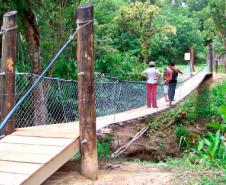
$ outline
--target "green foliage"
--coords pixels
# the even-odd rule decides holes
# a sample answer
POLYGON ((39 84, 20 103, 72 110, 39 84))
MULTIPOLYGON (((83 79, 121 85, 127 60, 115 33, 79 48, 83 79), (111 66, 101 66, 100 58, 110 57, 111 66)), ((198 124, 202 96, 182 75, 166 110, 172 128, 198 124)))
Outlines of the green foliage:
MULTIPOLYGON (((113 0, 93 0, 94 6, 95 18, 94 25, 96 70, 100 72, 107 73, 128 79, 139 80, 140 78, 138 74, 146 67, 139 64, 144 61, 155 60, 158 66, 166 65, 168 61, 174 59, 178 63, 186 63, 183 59, 184 52, 188 52, 190 46, 194 47, 195 51, 196 62, 205 62, 206 58, 205 48, 204 44, 206 40, 212 39, 214 44, 214 51, 222 53, 225 49, 225 20, 223 0, 186 0, 188 7, 181 7, 183 1, 177 0, 173 6, 171 1, 165 0, 137 1, 113 0)), ((24 32, 24 24, 23 16, 25 8, 30 8, 35 14, 38 26, 40 30, 42 63, 42 69, 44 69, 70 35, 76 29, 76 8, 79 3, 85 3, 89 1, 85 0, 61 1, 52 1, 46 0, 36 1, 14 0, 8 1, 0 1, 0 13, 1 17, 7 10, 14 9, 18 10, 18 27, 20 38, 18 41, 17 54, 17 70, 23 72, 31 72, 31 66, 28 55, 28 46, 24 32)), ((48 75, 76 79, 75 71, 76 65, 72 64, 76 59, 76 41, 67 48, 61 59, 48 75)))
MULTIPOLYGON (((216 169, 208 165, 208 166, 202 163, 198 163, 198 164, 191 161, 189 156, 185 154, 182 158, 178 158, 170 159, 167 160, 163 167, 167 167, 173 169, 173 171, 177 171, 178 173, 174 184, 181 184, 181 180, 182 180, 184 184, 188 184, 193 185, 193 184, 202 185, 216 185, 225 184, 226 180, 225 170, 221 169, 216 169)), ((158 164, 161 166, 164 164, 158 164)))
POLYGON ((132 79, 136 80, 140 79, 141 81, 141 78, 139 74, 143 71, 146 66, 140 63, 139 63, 137 58, 133 56, 128 53, 125 53, 125 55, 123 55, 119 53, 116 54, 112 53, 114 54, 102 56, 99 60, 96 60, 95 65, 95 70, 103 73, 107 73, 112 76, 116 76, 122 79, 132 79))
POLYGON ((98 140, 97 144, 97 148, 98 156, 101 158, 109 158, 110 156, 110 145, 112 141, 113 138, 111 134, 106 135, 104 138, 98 140))
POLYGON ((219 130, 223 132, 226 132, 226 105, 222 105, 218 110, 218 112, 221 116, 224 122, 224 124, 216 123, 209 123, 207 126, 211 128, 213 128, 219 130))
POLYGON ((59 76, 64 79, 71 79, 76 80, 77 78, 77 63, 74 59, 68 60, 67 60, 63 58, 58 60, 60 61, 56 64, 54 69, 51 75, 51 76, 55 77, 59 77, 59 76))
POLYGON ((221 116, 225 123, 226 123, 226 105, 225 104, 223 105, 219 108, 218 113, 222 115, 221 116))
POLYGON ((220 84, 214 88, 212 89, 212 93, 214 98, 213 103, 214 103, 216 108, 217 108, 217 112, 219 108, 219 107, 223 105, 226 105, 226 81, 225 81, 221 84, 220 84))
MULTIPOLYGON (((110 156, 110 145, 112 141, 112 135, 108 134, 110 135, 106 135, 104 138, 100 139, 97 140, 97 149, 98 157, 101 159, 108 159, 110 156)), ((77 160, 79 159, 81 155, 79 151, 72 159, 73 160, 77 160)))
MULTIPOLYGON (((149 52, 148 54, 148 50, 150 47, 150 43, 151 45, 149 38, 154 34, 154 30, 152 24, 153 24, 153 20, 158 12, 159 8, 147 2, 144 3, 140 2, 136 2, 128 5, 122 6, 120 7, 119 12, 119 13, 116 19, 119 26, 119 28, 122 33, 121 38, 125 36, 122 32, 127 33, 126 37, 130 37, 131 41, 133 37, 134 37, 139 39, 141 50, 141 55, 146 62, 148 62, 149 52)), ((125 38, 120 41, 124 43, 124 47, 126 47, 128 40, 125 38)))
POLYGON ((221 166, 225 168, 226 170, 226 145, 225 138, 220 134, 220 130, 219 130, 215 133, 208 132, 207 136, 199 141, 199 142, 197 146, 194 150, 197 162, 202 163, 210 164, 215 167, 219 167, 221 166))
POLYGON ((219 130, 223 132, 226 132, 226 124, 214 123, 209 123, 207 126, 211 128, 213 128, 217 130, 219 130))
POLYGON ((225 1, 223 0, 189 0, 189 6, 190 10, 200 21, 200 31, 202 31, 205 36, 206 41, 207 40, 212 40, 215 46, 214 49, 216 52, 220 52, 220 53, 225 51, 226 44, 225 33, 226 35, 225 29, 226 31, 225 14, 225 1))
POLYGON ((188 148, 189 146, 189 132, 186 127, 187 126, 185 126, 182 124, 181 124, 177 126, 176 130, 176 134, 177 140, 179 144, 179 149, 182 148, 188 148))
POLYGON ((225 7, 225 1, 223 0, 209 0, 208 8, 208 12, 209 12, 211 18, 213 19, 215 26, 216 31, 219 33, 220 37, 224 40, 224 44, 226 44, 226 38, 225 40, 226 32, 226 25, 225 18, 226 20, 225 7))
POLYGON ((203 53, 204 49, 204 44, 203 46, 204 38, 203 34, 199 31, 199 20, 195 17, 191 17, 189 10, 185 8, 177 7, 170 8, 166 7, 161 10, 157 19, 155 19, 155 24, 157 28, 161 25, 170 25, 175 27, 175 34, 170 34, 162 30, 156 33, 151 39, 152 47, 151 46, 150 51, 152 58, 161 63, 163 57, 167 61, 172 60, 176 60, 177 63, 187 63, 184 60, 184 53, 189 51, 189 47, 195 47, 196 61, 199 62, 204 62, 205 58, 199 53, 203 53))

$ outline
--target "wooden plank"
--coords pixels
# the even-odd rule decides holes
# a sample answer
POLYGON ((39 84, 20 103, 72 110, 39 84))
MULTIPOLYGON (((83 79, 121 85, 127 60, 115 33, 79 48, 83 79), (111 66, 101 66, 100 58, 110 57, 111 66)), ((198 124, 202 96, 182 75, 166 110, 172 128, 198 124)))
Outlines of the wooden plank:
POLYGON ((0 172, 11 173, 18 173, 26 175, 30 175, 35 171, 39 169, 42 165, 42 164, 26 163, 18 162, 4 161, 0 161, 0 172))
POLYGON ((45 137, 47 136, 53 138, 67 138, 76 139, 79 135, 79 131, 77 130, 69 130, 71 129, 65 130, 49 130, 47 127, 45 130, 39 131, 35 130, 35 128, 33 129, 17 129, 12 135, 22 136, 26 136, 41 137, 45 137))
POLYGON ((21 185, 35 185, 40 184, 43 182, 56 171, 64 164, 74 156, 79 150, 79 140, 77 139, 58 154, 41 168, 36 171, 35 173, 28 177, 25 181, 21 182, 21 185))
POLYGON ((21 128, 17 128, 17 130, 34 130, 32 129, 41 130, 51 129, 49 130, 55 129, 59 130, 66 129, 75 129, 79 128, 79 122, 72 122, 75 124, 65 123, 60 123, 56 124, 44 125, 34 126, 21 128))
POLYGON ((29 175, 20 174, 16 174, 8 173, 0 172, 0 185, 17 185, 25 179, 28 178, 29 175))
POLYGON ((28 153, 45 154, 54 154, 59 152, 65 147, 54 146, 50 146, 34 145, 17 144, 4 143, 0 143, 0 152, 3 151, 8 151, 17 152, 19 151, 28 153))
POLYGON ((56 138, 42 137, 29 137, 25 136, 9 135, 1 140, 2 143, 6 143, 23 144, 38 145, 61 146, 65 146, 69 144, 75 140, 73 139, 56 138))
POLYGON ((29 153, 17 151, 0 151, 0 161, 12 161, 19 162, 36 163, 45 163, 49 161, 54 155, 55 154, 43 154, 29 153))

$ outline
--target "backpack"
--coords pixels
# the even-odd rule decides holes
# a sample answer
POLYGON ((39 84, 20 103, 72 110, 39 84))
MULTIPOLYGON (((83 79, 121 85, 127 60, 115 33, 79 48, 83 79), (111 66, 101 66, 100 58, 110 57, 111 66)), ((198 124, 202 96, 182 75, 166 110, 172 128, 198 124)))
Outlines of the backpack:
POLYGON ((167 72, 168 72, 166 68, 164 68, 163 76, 165 76, 163 77, 167 76, 167 72))
POLYGON ((165 82, 169 82, 170 80, 170 74, 167 68, 164 68, 163 75, 163 79, 165 82))
POLYGON ((178 72, 174 69, 171 70, 173 70, 172 77, 171 81, 176 81, 178 76, 178 72))

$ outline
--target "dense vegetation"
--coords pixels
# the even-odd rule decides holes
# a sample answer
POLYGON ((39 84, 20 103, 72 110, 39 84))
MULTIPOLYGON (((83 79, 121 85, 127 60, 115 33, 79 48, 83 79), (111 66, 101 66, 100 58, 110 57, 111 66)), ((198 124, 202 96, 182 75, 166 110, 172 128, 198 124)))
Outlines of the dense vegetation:
MULTIPOLYGON (((145 66, 144 64, 150 60, 155 60, 159 66, 165 64, 170 60, 174 59, 178 63, 185 64, 183 57, 185 52, 188 52, 191 46, 195 49, 196 63, 205 63, 206 57, 206 48, 205 44, 212 40, 214 44, 214 51, 220 53, 225 51, 225 16, 224 11, 225 5, 223 0, 149 0, 134 1, 124 0, 94 0, 95 14, 95 53, 96 61, 95 63, 96 71, 107 73, 124 78, 137 79, 139 74, 145 66)), ((84 0, 59 0, 55 1, 45 0, 37 0, 33 1, 29 0, 0 0, 0 17, 8 10, 16 9, 18 13, 17 70, 36 73, 40 73, 46 66, 62 45, 74 31, 76 27, 76 8, 78 4, 88 2, 84 0), (35 59, 32 48, 37 48, 39 57, 35 59)), ((58 76, 64 78, 71 78, 76 79, 76 43, 74 42, 64 53, 54 68, 49 72, 49 76, 58 76)))
POLYGON ((225 171, 226 173, 226 143, 225 139, 226 127, 226 81, 212 88, 208 87, 209 83, 205 83, 198 91, 192 94, 180 105, 175 110, 171 110, 171 115, 177 122, 176 132, 175 133, 178 139, 178 146, 182 150, 184 155, 183 158, 177 159, 168 159, 166 164, 173 168, 179 168, 183 171, 190 170, 195 175, 187 175, 186 180, 186 184, 224 184, 226 181, 225 171), (200 127, 196 130, 201 132, 192 132, 191 127, 200 127), (187 113, 181 118, 182 113, 187 113))

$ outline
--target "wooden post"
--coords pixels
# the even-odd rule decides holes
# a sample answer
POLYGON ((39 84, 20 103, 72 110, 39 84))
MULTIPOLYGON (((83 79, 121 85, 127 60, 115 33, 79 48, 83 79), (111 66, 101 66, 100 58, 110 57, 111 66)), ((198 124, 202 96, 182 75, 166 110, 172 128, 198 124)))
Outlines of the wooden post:
POLYGON ((215 72, 218 73, 218 59, 216 59, 215 62, 215 72))
POLYGON ((89 22, 93 20, 93 4, 79 5, 77 9, 77 13, 78 23, 79 27, 84 26, 78 30, 78 36, 77 54, 78 66, 78 86, 79 108, 79 114, 80 136, 80 142, 81 164, 81 174, 90 179, 96 180, 98 176, 98 162, 97 155, 96 132, 96 116, 95 95, 94 72, 94 66, 93 62, 94 50, 93 22, 89 22))
POLYGON ((190 47, 189 51, 190 49, 190 58, 192 70, 192 72, 195 72, 195 65, 194 52, 194 48, 192 47, 190 47))
MULTIPOLYGON (((2 120, 6 116, 13 107, 15 104, 15 74, 16 52, 16 21, 17 11, 12 11, 5 13, 3 16, 3 24, 2 29, 6 31, 3 35, 2 44, 2 59, 1 72, 5 72, 3 83, 4 81, 3 89, 2 110, 2 120)), ((6 134, 9 134, 15 131, 15 120, 13 116, 12 118, 10 118, 6 127, 6 134)))
POLYGON ((208 47, 207 54, 207 61, 209 65, 209 71, 212 75, 213 69, 213 57, 212 46, 212 42, 210 41, 208 41, 207 46, 208 47))

